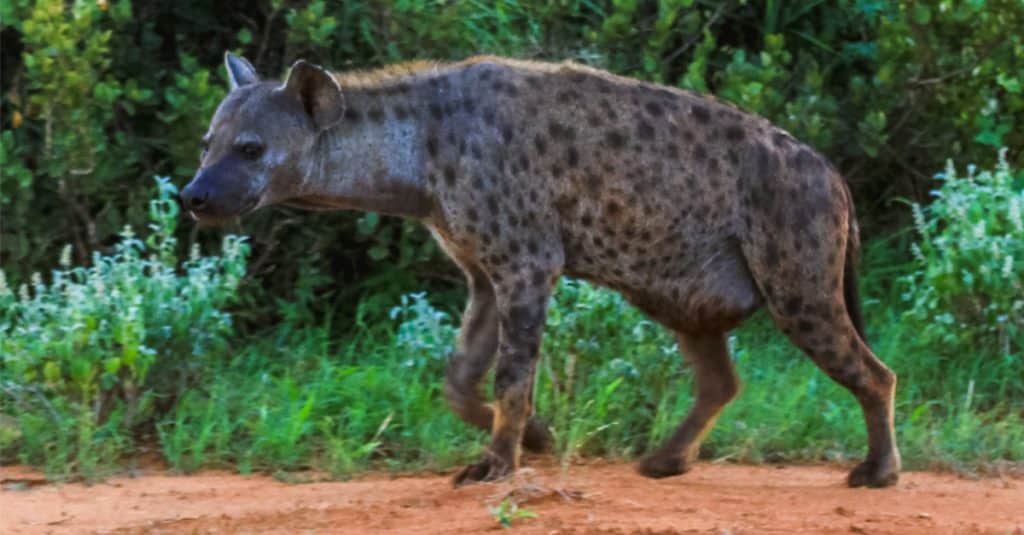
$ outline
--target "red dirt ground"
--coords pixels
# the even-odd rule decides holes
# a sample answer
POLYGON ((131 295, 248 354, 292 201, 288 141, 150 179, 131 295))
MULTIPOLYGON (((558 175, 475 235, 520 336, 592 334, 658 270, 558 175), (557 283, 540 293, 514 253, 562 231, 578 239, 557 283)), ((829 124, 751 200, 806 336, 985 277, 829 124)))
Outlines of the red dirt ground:
POLYGON ((425 475, 389 477, 378 474, 352 481, 287 484, 266 476, 244 476, 213 472, 178 477, 154 470, 141 477, 115 477, 94 486, 45 484, 38 474, 24 469, 0 467, 0 533, 444 533, 502 532, 489 508, 507 497, 538 516, 514 521, 509 531, 528 534, 825 533, 991 533, 1024 535, 1024 479, 1010 477, 969 480, 948 474, 907 472, 895 488, 877 490, 845 488, 845 469, 833 466, 750 466, 702 463, 685 476, 659 480, 643 479, 630 465, 599 462, 572 466, 564 473, 552 465, 524 469, 511 481, 453 489, 447 476, 425 475))

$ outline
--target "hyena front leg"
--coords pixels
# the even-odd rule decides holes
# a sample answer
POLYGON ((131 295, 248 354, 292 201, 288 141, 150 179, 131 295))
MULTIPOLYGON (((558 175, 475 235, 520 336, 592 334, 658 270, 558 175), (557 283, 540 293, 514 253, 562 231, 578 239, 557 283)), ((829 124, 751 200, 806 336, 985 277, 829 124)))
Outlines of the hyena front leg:
MULTIPOLYGON (((470 298, 462 320, 456 352, 450 358, 446 375, 445 395, 452 410, 464 421, 478 428, 489 430, 493 427, 494 409, 485 403, 481 390, 482 380, 493 364, 498 346, 499 323, 497 305, 494 289, 489 277, 476 265, 464 269, 469 288, 470 298)), ((540 452, 548 451, 552 443, 551 435, 546 425, 535 417, 530 417, 523 438, 523 446, 531 451, 540 452)))
POLYGON ((740 384, 728 352, 727 335, 722 333, 687 334, 679 332, 677 336, 680 352, 692 365, 695 372, 696 400, 688 415, 672 436, 656 451, 642 461, 638 468, 641 474, 654 478, 668 477, 685 473, 697 458, 702 438, 711 428, 720 412, 739 392, 740 384))
POLYGON ((495 286, 499 325, 498 361, 495 376, 494 390, 497 401, 494 408, 491 443, 482 461, 464 468, 453 480, 456 486, 477 481, 496 480, 512 473, 518 468, 521 442, 533 411, 533 385, 535 369, 546 316, 547 304, 559 272, 558 268, 532 267, 503 275, 495 286))

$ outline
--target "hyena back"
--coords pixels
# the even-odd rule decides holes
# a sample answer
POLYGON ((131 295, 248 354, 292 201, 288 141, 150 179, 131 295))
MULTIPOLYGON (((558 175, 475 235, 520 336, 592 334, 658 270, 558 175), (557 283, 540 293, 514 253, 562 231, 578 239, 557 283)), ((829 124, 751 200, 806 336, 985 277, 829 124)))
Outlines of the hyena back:
POLYGON ((198 219, 220 219, 275 202, 318 209, 371 210, 421 220, 466 275, 471 295, 444 389, 453 409, 468 423, 493 431, 486 458, 458 473, 456 483, 500 478, 518 467, 521 445, 542 450, 550 444, 549 430, 532 415, 534 374, 549 298, 560 275, 578 277, 613 289, 674 333, 696 376, 696 404, 672 437, 638 466, 643 475, 661 477, 684 473, 697 457, 700 440, 740 387, 726 346, 726 334, 764 304, 781 330, 832 378, 850 390, 862 405, 869 436, 868 457, 849 474, 849 485, 887 486, 897 481, 900 462, 893 431, 894 374, 870 351, 863 338, 854 270, 858 236, 851 195, 842 176, 817 153, 765 120, 709 98, 572 64, 544 64, 484 56, 449 65, 423 63, 368 73, 332 74, 300 60, 283 83, 261 81, 247 61, 229 55, 227 65, 233 88, 211 123, 200 171, 181 197, 198 219), (485 404, 479 386, 494 362, 496 404, 485 404))

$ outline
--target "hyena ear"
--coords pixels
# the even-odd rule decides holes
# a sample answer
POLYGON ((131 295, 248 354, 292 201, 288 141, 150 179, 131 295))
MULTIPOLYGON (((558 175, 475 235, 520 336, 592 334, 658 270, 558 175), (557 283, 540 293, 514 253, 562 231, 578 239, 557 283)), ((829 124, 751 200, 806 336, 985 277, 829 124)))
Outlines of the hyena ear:
POLYGON ((335 125, 342 117, 344 110, 344 99, 340 85, 330 73, 321 67, 299 59, 293 64, 286 80, 279 90, 292 95, 300 100, 305 110, 318 130, 325 130, 335 125))
POLYGON ((225 52, 225 65, 230 85, 230 89, 234 90, 241 86, 259 82, 259 77, 256 71, 249 61, 242 57, 236 56, 229 52, 225 52))

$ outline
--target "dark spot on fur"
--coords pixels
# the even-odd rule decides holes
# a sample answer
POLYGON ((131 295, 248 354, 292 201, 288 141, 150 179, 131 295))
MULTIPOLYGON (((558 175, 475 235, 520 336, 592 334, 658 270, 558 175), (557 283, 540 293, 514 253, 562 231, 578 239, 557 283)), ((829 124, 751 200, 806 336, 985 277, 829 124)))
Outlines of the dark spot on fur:
POLYGON ((711 120, 711 115, 708 109, 702 105, 693 105, 691 109, 692 113, 699 123, 706 124, 711 120))
POLYGON ((725 135, 726 139, 732 142, 738 142, 744 139, 745 133, 743 129, 739 126, 735 125, 731 125, 725 129, 725 135))
POLYGON ((644 107, 648 113, 655 117, 660 116, 663 112, 662 107, 658 103, 651 101, 653 102, 647 102, 644 107))
POLYGON ((537 134, 534 139, 534 144, 537 151, 539 155, 544 155, 546 152, 546 142, 544 138, 539 134, 537 134))
POLYGON ((383 111, 379 108, 372 108, 367 112, 368 117, 373 121, 378 122, 382 122, 385 116, 383 111))
POLYGON ((699 163, 707 158, 707 152, 703 144, 697 144, 694 148, 694 157, 699 163))
POLYGON ((361 113, 357 110, 352 108, 346 108, 344 115, 345 120, 352 122, 357 122, 361 121, 362 117, 361 113))
POLYGON ((579 154, 575 146, 570 145, 567 150, 567 163, 568 167, 573 168, 577 167, 579 163, 579 154))
POLYGON ((556 96, 556 100, 560 103, 564 104, 569 102, 578 100, 580 95, 577 91, 571 89, 567 90, 558 92, 556 96))
POLYGON ((784 133, 780 132, 776 132, 772 137, 772 141, 775 146, 780 148, 793 141, 791 137, 784 133))
POLYGON ((567 127, 555 121, 550 121, 548 131, 552 138, 561 141, 573 141, 575 138, 575 132, 571 127, 567 127))
POLYGON ((813 332, 815 328, 814 324, 810 321, 805 319, 801 319, 798 323, 798 330, 802 333, 809 333, 813 332))
POLYGON ((824 170, 824 165, 819 157, 810 150, 806 148, 801 148, 791 159, 792 164, 802 173, 815 174, 821 174, 824 170))
POLYGON ((443 108, 440 103, 434 102, 431 102, 428 107, 431 115, 435 120, 441 120, 444 116, 444 112, 443 108))
POLYGON ((438 140, 435 135, 432 134, 428 136, 426 142, 426 146, 429 154, 432 158, 436 158, 438 154, 439 148, 439 144, 438 140))
POLYGON ((446 165, 443 172, 446 184, 449 186, 454 186, 456 178, 456 173, 454 167, 450 165, 446 165))
POLYGON ((779 261, 779 252, 776 244, 772 241, 768 241, 764 247, 764 254, 763 261, 766 267, 770 269, 775 267, 779 261))
POLYGON ((794 316, 800 313, 802 306, 802 300, 799 296, 795 296, 787 299, 784 305, 783 310, 786 315, 790 316, 794 316))
POLYGON ((502 132, 502 137, 505 143, 511 142, 514 136, 514 132, 512 126, 508 124, 503 125, 501 130, 502 132))
POLYGON ((646 140, 650 140, 654 139, 655 135, 655 131, 651 124, 645 121, 641 120, 637 125, 637 134, 640 139, 646 140))
POLYGON ((611 130, 605 133, 605 142, 611 147, 615 149, 620 149, 624 147, 627 141, 626 137, 620 130, 611 130))

